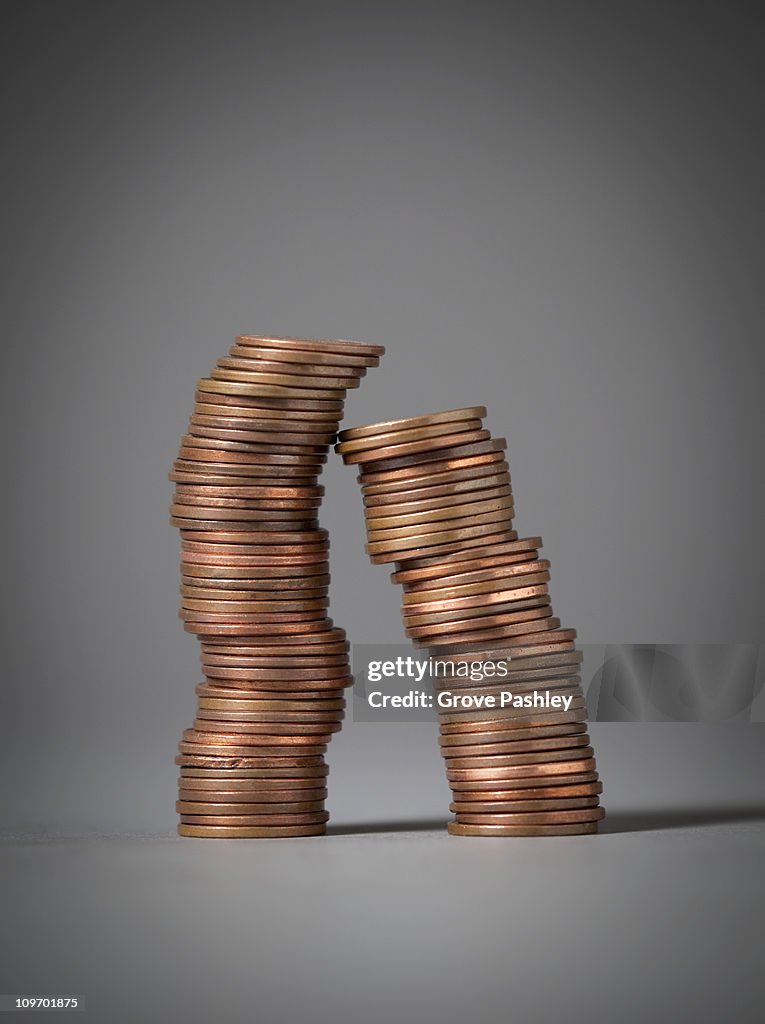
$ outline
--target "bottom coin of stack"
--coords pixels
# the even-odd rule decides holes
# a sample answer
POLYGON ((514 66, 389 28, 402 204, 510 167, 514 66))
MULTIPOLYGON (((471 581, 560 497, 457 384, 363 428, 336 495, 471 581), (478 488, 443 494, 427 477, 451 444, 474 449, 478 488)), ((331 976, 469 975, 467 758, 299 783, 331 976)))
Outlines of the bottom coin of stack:
POLYGON ((483 407, 472 407, 342 431, 337 449, 346 462, 359 464, 367 530, 367 551, 374 562, 396 562, 392 580, 403 586, 403 617, 407 635, 431 655, 438 698, 441 750, 453 796, 450 834, 477 836, 573 835, 595 832, 604 813, 598 802, 601 787, 586 727, 586 710, 574 629, 564 629, 553 613, 549 595, 550 563, 539 557, 540 537, 518 538, 512 523, 514 508, 504 439, 494 439, 482 427, 483 407))

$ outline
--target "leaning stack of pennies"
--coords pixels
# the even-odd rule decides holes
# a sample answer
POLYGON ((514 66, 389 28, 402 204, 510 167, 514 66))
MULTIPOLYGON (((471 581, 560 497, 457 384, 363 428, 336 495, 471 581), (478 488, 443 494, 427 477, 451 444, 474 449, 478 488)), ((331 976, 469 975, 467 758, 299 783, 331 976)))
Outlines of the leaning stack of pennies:
POLYGON ((194 410, 170 478, 176 484, 170 518, 181 534, 181 619, 200 640, 203 681, 197 685, 197 719, 183 734, 178 753, 180 834, 185 836, 254 838, 321 835, 326 830, 327 765, 324 756, 331 735, 339 730, 344 716, 344 689, 352 682, 345 634, 328 616, 328 537, 317 521, 323 490, 317 481, 341 420, 346 390, 357 388, 368 367, 377 366, 384 347, 356 342, 242 336, 197 387, 194 410))
POLYGON ((441 749, 452 794, 450 834, 466 836, 513 836, 570 835, 596 832, 604 811, 598 800, 602 789, 586 725, 586 709, 574 629, 563 628, 553 613, 549 592, 550 562, 539 555, 540 537, 519 538, 513 527, 514 507, 505 439, 495 439, 483 426, 486 408, 476 406, 342 430, 336 449, 347 463, 359 466, 367 534, 366 550, 374 563, 396 563, 391 579, 403 587, 402 615, 407 635, 433 657, 433 684, 438 694, 441 749))

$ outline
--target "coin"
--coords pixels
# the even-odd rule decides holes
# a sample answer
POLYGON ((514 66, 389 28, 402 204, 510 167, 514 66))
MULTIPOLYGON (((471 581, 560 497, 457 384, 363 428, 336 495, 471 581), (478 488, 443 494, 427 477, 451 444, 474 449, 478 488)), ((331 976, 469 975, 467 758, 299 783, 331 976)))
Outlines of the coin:
POLYGON ((305 428, 308 432, 312 428, 321 431, 330 429, 335 433, 343 411, 332 409, 328 410, 296 407, 294 402, 286 408, 284 399, 253 396, 237 396, 197 392, 195 396, 194 412, 212 415, 220 414, 261 419, 271 419, 290 422, 299 421, 306 424, 305 428))
POLYGON ((519 800, 503 802, 486 802, 481 800, 471 801, 457 801, 450 803, 450 810, 459 815, 458 820, 466 821, 465 815, 474 814, 485 814, 532 813, 542 811, 566 811, 598 807, 598 796, 587 797, 533 800, 519 800))
POLYGON ((567 712, 551 712, 540 714, 533 718, 503 720, 494 730, 476 729, 471 732, 463 730, 452 730, 442 733, 440 740, 441 746, 452 746, 464 744, 507 742, 514 734, 515 738, 527 738, 519 734, 529 729, 582 722, 587 718, 581 708, 567 712))
MULTIPOLYGON (((502 780, 497 780, 501 787, 508 791, 526 789, 552 789, 558 786, 567 787, 584 783, 593 783, 598 782, 598 772, 594 770, 585 772, 574 773, 567 775, 557 775, 514 777, 505 784, 502 780)), ((454 799, 464 800, 467 793, 474 792, 484 793, 497 791, 497 784, 493 781, 478 780, 462 782, 451 787, 454 799)))
POLYGON ((377 479, 373 479, 369 470, 360 473, 357 479, 362 485, 362 494, 365 504, 372 498, 391 496, 400 501, 399 495, 417 490, 454 486, 480 480, 487 474, 501 474, 509 476, 509 468, 501 447, 485 454, 466 457, 451 461, 452 465, 433 464, 395 471, 383 471, 376 474, 377 479))
POLYGON ((404 606, 413 606, 433 601, 452 599, 472 595, 491 593, 509 586, 509 581, 524 578, 528 575, 546 571, 549 580, 550 561, 546 559, 534 559, 510 564, 496 568, 446 575, 435 581, 427 581, 430 585, 419 584, 420 589, 406 589, 403 599, 404 606))
POLYGON ((325 725, 329 728, 336 725, 331 731, 339 731, 341 722, 344 718, 344 711, 338 710, 325 712, 311 711, 293 711, 275 710, 271 711, 255 710, 233 710, 202 707, 198 706, 196 722, 205 723, 211 722, 223 724, 229 723, 232 728, 247 727, 257 725, 274 725, 281 728, 293 725, 311 727, 311 732, 321 732, 320 726, 325 725))
POLYGON ((295 754, 262 753, 256 756, 250 748, 242 755, 226 747, 218 752, 205 745, 191 744, 198 749, 186 751, 181 749, 174 762, 180 766, 201 769, 252 771, 260 772, 267 771, 269 778, 271 772, 283 773, 292 770, 301 771, 315 767, 326 767, 322 756, 314 754, 303 755, 295 754))
POLYGON ((272 779, 274 784, 273 788, 290 788, 301 779, 310 779, 327 776, 330 768, 324 762, 322 757, 291 757, 283 758, 226 756, 220 757, 192 755, 177 755, 174 762, 181 767, 181 776, 214 780, 219 777, 229 779, 258 780, 258 788, 270 788, 272 779))
POLYGON ((365 550, 372 555, 400 552, 395 556, 399 561, 409 549, 413 551, 438 545, 457 544, 466 538, 479 536, 478 530, 495 532, 498 528, 497 523, 512 523, 513 509, 508 508, 446 523, 434 530, 430 530, 425 527, 408 527, 385 531, 385 539, 375 539, 365 544, 365 550))
POLYGON ((342 361, 329 362, 323 353, 320 358, 303 353, 260 348, 235 344, 231 348, 229 357, 218 361, 219 365, 228 365, 245 368, 249 366, 267 365, 271 368, 277 368, 280 373, 308 376, 323 376, 349 378, 363 378, 367 372, 367 366, 362 364, 343 365, 342 361))
POLYGON ((258 827, 195 825, 181 823, 178 827, 178 834, 185 837, 231 839, 304 837, 322 835, 326 832, 325 824, 278 827, 258 827))
POLYGON ((581 822, 576 824, 515 826, 511 825, 477 825, 448 822, 447 829, 449 834, 459 836, 489 837, 510 836, 529 836, 580 835, 597 833, 597 822, 581 822))
POLYGON ((274 826, 309 825, 325 822, 330 818, 327 811, 316 811, 301 814, 297 813, 253 814, 187 814, 179 811, 182 824, 204 826, 208 825, 235 826, 239 823, 243 826, 274 826))
POLYGON ((210 380, 224 382, 240 382, 259 386, 276 386, 279 390, 275 393, 287 395, 294 391, 297 397, 325 397, 337 400, 344 399, 346 389, 359 387, 359 382, 353 379, 303 376, 292 374, 271 373, 258 370, 242 370, 218 365, 210 371, 210 380))
MULTIPOLYGON (((460 548, 474 548, 483 547, 486 543, 505 542, 513 540, 518 537, 516 531, 507 528, 512 524, 507 521, 474 528, 473 534, 461 538, 458 543, 460 548)), ((429 543, 428 547, 412 548, 410 552, 395 553, 392 557, 388 554, 370 555, 370 559, 373 563, 377 564, 395 561, 399 563, 426 555, 431 556, 454 552, 458 545, 454 542, 435 544, 429 543)), ((430 543, 432 538, 428 537, 430 543)))
MULTIPOLYGON (((482 649, 487 641, 502 640, 502 646, 506 648, 516 645, 521 649, 527 650, 531 648, 532 644, 536 647, 543 647, 547 642, 552 646, 556 646, 562 641, 570 641, 573 649, 573 642, 576 638, 576 630, 555 628, 549 628, 547 632, 536 634, 533 638, 525 636, 516 637, 502 628, 484 631, 482 636, 477 634, 469 639, 463 635, 460 642, 452 645, 442 645, 439 652, 443 655, 447 654, 470 653, 474 650, 482 649)), ((552 621, 547 620, 549 626, 552 621)))
POLYGON ((500 559, 513 557, 519 554, 533 553, 543 545, 540 537, 504 540, 487 544, 478 551, 470 549, 462 549, 451 553, 447 556, 418 558, 391 576, 394 582, 407 584, 419 581, 439 578, 443 575, 456 574, 464 570, 469 571, 503 564, 500 559))
MULTIPOLYGON (((286 741, 284 737, 270 737, 270 741, 264 736, 255 737, 258 743, 243 743, 239 746, 228 743, 217 744, 212 741, 218 738, 216 734, 209 734, 210 742, 192 742, 182 739, 179 744, 179 753, 207 757, 215 756, 230 757, 240 756, 254 767, 263 767, 270 761, 276 761, 287 756, 289 751, 297 748, 286 741)), ((327 743, 297 747, 306 758, 326 753, 327 743)), ((299 737, 303 739, 312 739, 312 737, 299 737)))
POLYGON ((179 789, 178 793, 179 803, 207 807, 211 810, 183 812, 185 814, 217 814, 219 808, 222 814, 240 813, 250 815, 281 813, 307 813, 323 811, 327 793, 325 789, 284 791, 280 792, 269 791, 265 794, 237 791, 202 791, 191 789, 179 789), (241 807, 241 812, 230 809, 241 807), (266 799, 261 801, 261 797, 265 795, 266 799))
POLYGON ((307 350, 294 350, 269 347, 256 342, 252 344, 246 343, 232 345, 230 352, 232 356, 247 358, 265 358, 287 364, 292 363, 305 364, 308 359, 312 366, 328 366, 333 373, 342 370, 350 374, 365 375, 368 367, 373 367, 379 365, 379 357, 313 350, 309 355, 307 350))
MULTIPOLYGON (((293 454, 313 458, 326 457, 328 449, 326 445, 316 443, 304 438, 296 444, 291 444, 284 440, 274 443, 261 440, 244 440, 235 438, 219 439, 190 432, 184 435, 181 440, 181 447, 187 449, 200 449, 224 453, 239 452, 246 454, 285 455, 293 454)), ((226 456, 221 461, 230 461, 226 456)))
MULTIPOLYGON (((502 759, 507 755, 513 755, 519 752, 555 750, 565 747, 574 748, 589 745, 589 736, 584 730, 581 734, 551 736, 547 739, 540 739, 524 741, 510 739, 506 742, 465 744, 460 746, 441 746, 441 753, 448 766, 461 767, 477 767, 485 763, 489 766, 494 762, 494 758, 502 759)), ((579 723, 585 729, 584 725, 579 723)))
POLYGON ((262 776, 264 772, 256 769, 234 769, 227 771, 187 768, 180 768, 179 787, 192 792, 219 792, 224 786, 226 791, 234 793, 259 793, 258 801, 266 802, 272 800, 277 801, 283 797, 291 799, 295 794, 297 799, 303 798, 300 794, 317 791, 326 785, 325 781, 329 768, 325 766, 313 770, 316 775, 283 778, 270 776, 262 777, 252 774, 257 772, 262 776), (243 777, 242 772, 252 773, 243 777))
POLYGON ((248 698, 238 699, 205 697, 198 698, 198 709, 234 712, 267 712, 290 713, 318 713, 323 716, 335 712, 342 712, 346 703, 343 698, 332 700, 283 700, 248 698))
POLYGON ((172 481, 182 481, 196 483, 221 483, 244 482, 263 485, 280 485, 289 482, 301 485, 315 485, 318 472, 315 467, 299 465, 291 466, 283 466, 262 465, 254 463, 237 463, 203 462, 191 459, 177 459, 174 464, 174 470, 169 476, 172 481))
POLYGON ((213 418, 192 416, 189 423, 188 436, 199 438, 232 442, 239 444, 253 443, 259 445, 286 446, 300 450, 326 450, 335 435, 331 433, 320 433, 306 434, 295 432, 276 432, 272 423, 271 430, 259 429, 252 423, 240 420, 209 421, 213 418))
MULTIPOLYGON (((440 509, 449 510, 467 506, 469 512, 471 505, 477 502, 495 500, 502 498, 512 497, 512 490, 508 483, 507 484, 466 491, 456 494, 448 494, 437 497, 399 502, 390 501, 365 506, 365 519, 368 526, 376 526, 376 520, 396 516, 408 516, 425 512, 435 512, 440 509)), ((391 499, 392 495, 382 496, 391 499)))
POLYGON ((339 440, 335 449, 338 453, 349 454, 374 450, 393 445, 407 444, 411 442, 430 440, 435 447, 444 436, 482 430, 481 420, 477 418, 467 418, 462 420, 391 431, 354 439, 339 440))
POLYGON ((377 359, 385 353, 385 346, 352 340, 338 339, 311 339, 291 337, 281 337, 250 335, 239 335, 236 343, 246 346, 250 345, 259 348, 270 348, 294 351, 304 351, 322 354, 331 353, 346 356, 372 357, 377 359))
POLYGON ((443 613, 452 612, 469 617, 467 613, 471 610, 476 610, 476 614, 499 613, 499 607, 506 605, 513 607, 520 601, 535 597, 547 595, 548 589, 546 585, 550 579, 550 574, 547 570, 516 577, 507 577, 500 581, 492 581, 493 585, 489 590, 474 591, 469 586, 467 590, 449 588, 426 595, 420 594, 417 603, 403 605, 402 610, 405 623, 414 625, 432 620, 432 617, 443 613))
MULTIPOLYGON (((524 751, 520 753, 489 757, 456 758, 447 762, 447 772, 454 772, 478 770, 488 772, 509 767, 526 764, 555 762, 575 758, 592 757, 592 748, 586 745, 582 745, 560 749, 556 748, 531 751, 524 751)), ((446 778, 453 778, 448 773, 446 778)))
POLYGON ((550 784, 538 786, 528 785, 523 788, 512 788, 498 791, 482 790, 461 791, 455 788, 453 790, 455 801, 469 805, 484 802, 524 802, 528 800, 565 800, 595 797, 602 792, 603 784, 599 781, 557 784, 557 780, 551 780, 550 784))
POLYGON ((455 505, 449 508, 441 507, 424 511, 370 518, 366 520, 368 536, 383 539, 387 536, 398 535, 399 528, 405 528, 411 531, 422 530, 426 532, 437 529, 439 524, 463 519, 467 522, 484 514, 500 510, 514 510, 512 494, 493 496, 487 500, 455 505))
POLYGON ((247 396, 261 398, 269 397, 281 399, 285 402, 282 407, 288 410, 338 412, 342 411, 344 394, 342 390, 325 390, 314 388, 296 388, 277 383, 218 380, 207 378, 197 381, 197 391, 203 393, 215 393, 242 397, 247 396))
POLYGON ((452 443, 440 448, 431 448, 426 450, 403 455, 391 455, 385 458, 381 465, 374 465, 370 468, 361 466, 361 480, 365 488, 368 484, 421 477, 424 472, 431 474, 460 468, 464 465, 475 465, 475 462, 464 462, 476 456, 496 455, 506 449, 506 439, 479 440, 460 443, 452 443))
MULTIPOLYGON (((546 713, 545 706, 533 707, 518 708, 507 707, 503 709, 496 708, 473 712, 462 712, 455 714, 443 713, 439 715, 440 734, 444 737, 456 733, 475 733, 500 731, 509 727, 509 723, 522 722, 531 718, 535 719, 546 713)), ((572 713, 585 707, 585 698, 575 696, 564 713, 572 713)), ((550 704, 553 714, 560 713, 560 709, 550 704)))

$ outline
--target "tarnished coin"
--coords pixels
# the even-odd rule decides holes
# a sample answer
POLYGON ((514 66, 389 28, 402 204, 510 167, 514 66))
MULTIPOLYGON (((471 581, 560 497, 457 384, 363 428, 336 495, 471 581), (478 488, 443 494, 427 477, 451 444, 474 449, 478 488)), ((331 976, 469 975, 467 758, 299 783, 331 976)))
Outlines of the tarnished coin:
POLYGON ((283 485, 289 483, 300 485, 316 485, 318 471, 315 466, 296 465, 292 466, 278 466, 243 463, 202 462, 191 459, 177 459, 174 463, 174 470, 169 476, 170 480, 195 483, 247 483, 263 485, 283 485))
MULTIPOLYGON (((448 766, 459 767, 478 767, 486 762, 490 767, 495 758, 502 759, 507 755, 513 755, 523 752, 538 752, 568 748, 582 747, 589 745, 589 736, 585 730, 581 733, 567 736, 561 735, 548 738, 524 741, 510 741, 503 743, 481 743, 442 747, 440 751, 448 766)), ((583 730, 587 727, 578 722, 583 730)))
POLYGON ((210 781, 215 784, 221 779, 233 779, 257 783, 257 788, 291 788, 304 785, 311 787, 315 779, 327 777, 330 769, 321 757, 311 758, 279 758, 203 757, 188 755, 178 755, 174 762, 180 766, 180 776, 210 781), (266 762, 262 765, 248 766, 250 760, 266 762), (289 762, 282 766, 281 761, 289 762))
POLYGON ((316 429, 326 429, 326 424, 330 424, 332 430, 336 431, 343 413, 343 409, 316 409, 312 403, 307 403, 308 408, 303 408, 304 403, 290 402, 282 398, 250 396, 237 396, 196 392, 194 411, 212 415, 221 412, 225 415, 234 415, 239 417, 250 416, 254 418, 284 420, 290 422, 298 420, 307 424, 313 424, 316 429))
MULTIPOLYGON (((393 516, 406 516, 426 512, 434 512, 439 509, 450 509, 462 507, 465 515, 464 507, 473 505, 478 502, 494 500, 501 498, 512 497, 512 489, 508 483, 476 490, 472 490, 425 499, 402 501, 391 500, 365 507, 365 518, 368 525, 376 525, 375 520, 393 516)), ((392 499, 390 494, 385 498, 392 499)))
MULTIPOLYGON (((264 777, 271 777, 272 772, 282 774, 297 771, 302 774, 305 770, 318 767, 327 768, 323 757, 315 754, 303 755, 296 754, 294 750, 288 754, 272 754, 264 753, 256 756, 249 747, 245 754, 239 755, 229 749, 224 749, 219 753, 211 752, 210 748, 206 746, 194 751, 182 751, 175 757, 175 764, 184 768, 194 768, 200 770, 229 771, 267 773, 264 777)), ((240 777, 259 777, 258 775, 240 777)))
POLYGON ((442 746, 458 746, 464 744, 493 743, 506 742, 510 738, 507 734, 512 733, 519 738, 521 733, 531 729, 586 721, 586 715, 582 708, 568 712, 558 712, 540 713, 533 718, 507 719, 498 723, 494 730, 480 729, 469 731, 462 729, 441 733, 439 740, 442 746))
POLYGON ((183 837, 224 839, 277 838, 303 837, 323 835, 326 831, 326 824, 278 827, 213 826, 209 825, 191 825, 182 823, 178 827, 178 834, 183 837))
MULTIPOLYGON (((493 708, 475 712, 462 712, 454 714, 443 713, 439 714, 439 728, 442 737, 457 733, 473 733, 501 731, 514 723, 524 722, 529 719, 536 719, 545 713, 545 707, 527 707, 519 708, 507 707, 503 709, 493 708)), ((587 706, 583 696, 574 696, 565 713, 571 713, 587 706)), ((551 709, 556 713, 562 709, 551 703, 551 709)))
POLYGON ((454 771, 466 771, 479 770, 488 772, 527 763, 548 763, 575 758, 593 757, 592 748, 583 744, 566 748, 551 748, 534 751, 527 751, 499 756, 465 757, 452 759, 447 761, 447 778, 452 778, 448 773, 454 771))
POLYGON ((182 810, 182 814, 203 815, 207 814, 218 815, 240 814, 251 815, 282 813, 308 813, 324 811, 324 805, 327 789, 306 791, 306 799, 299 799, 300 790, 290 794, 285 794, 289 799, 269 800, 259 802, 246 792, 234 791, 229 793, 188 790, 179 790, 177 806, 193 809, 182 810), (323 793, 324 797, 308 797, 313 793, 323 793))
POLYGON ((412 533, 409 527, 398 531, 386 531, 390 539, 365 543, 365 550, 371 555, 392 554, 397 561, 408 557, 408 553, 450 544, 457 544, 472 537, 476 537, 495 532, 500 528, 497 524, 507 524, 509 530, 513 515, 513 509, 508 509, 473 517, 474 525, 450 525, 446 528, 435 532, 428 532, 420 528, 420 532, 412 533))
POLYGON ((321 726, 333 727, 333 731, 339 730, 340 724, 344 718, 344 711, 340 710, 324 712, 316 711, 249 710, 209 708, 197 707, 197 722, 214 722, 224 726, 227 722, 233 729, 256 724, 271 724, 286 728, 295 725, 301 732, 303 726, 316 726, 315 731, 319 732, 321 726))
MULTIPOLYGON (((439 581, 427 581, 426 585, 414 584, 420 589, 407 588, 403 597, 404 606, 416 612, 416 606, 422 603, 441 600, 451 600, 462 597, 495 592, 511 588, 511 581, 522 580, 529 575, 546 572, 549 578, 550 562, 546 559, 531 559, 488 569, 445 575, 439 581)), ((521 585, 527 585, 524 581, 521 585)))
MULTIPOLYGON (((526 788, 552 788, 557 784, 566 786, 575 784, 598 781, 598 772, 594 770, 583 772, 573 772, 569 774, 557 774, 518 776, 504 779, 470 780, 455 782, 451 786, 455 800, 459 798, 456 794, 481 791, 514 790, 526 788)), ((461 795, 459 799, 465 799, 461 795)))
POLYGON ((438 424, 474 419, 483 419, 487 413, 485 406, 474 406, 435 412, 419 416, 401 419, 385 421, 378 423, 349 428, 343 431, 340 438, 343 442, 365 437, 371 437, 391 432, 432 426, 438 424))
POLYGON ((256 455, 296 455, 311 458, 325 457, 328 451, 327 446, 313 442, 305 438, 292 445, 284 439, 274 442, 251 440, 217 438, 205 436, 190 432, 181 437, 181 449, 200 449, 224 453, 223 462, 230 461, 226 456, 231 452, 256 455))
POLYGON ((536 597, 547 595, 547 584, 551 578, 547 570, 518 577, 509 577, 500 583, 494 580, 494 586, 491 590, 474 593, 462 590, 446 590, 443 596, 426 597, 413 604, 403 605, 404 620, 409 626, 432 621, 448 621, 448 617, 432 619, 441 613, 456 612, 455 618, 462 616, 469 617, 469 611, 476 609, 475 614, 484 615, 488 613, 499 614, 502 606, 507 605, 509 610, 517 606, 517 602, 536 597))
MULTIPOLYGON (((234 354, 218 359, 216 368, 251 373, 275 375, 286 378, 290 383, 294 378, 295 386, 325 386, 334 388, 359 387, 359 378, 366 372, 362 367, 362 374, 352 368, 336 367, 332 368, 322 364, 308 361, 301 363, 291 363, 267 358, 266 353, 254 351, 243 357, 234 354), (307 381, 304 385, 299 381, 307 381)), ((246 352, 251 351, 241 347, 246 352)))
POLYGON ((242 700, 270 700, 280 703, 286 700, 295 700, 301 703, 305 701, 316 701, 323 704, 335 701, 344 702, 343 689, 339 687, 315 690, 296 690, 291 687, 285 690, 272 690, 257 683, 252 687, 229 686, 224 679, 213 683, 207 682, 199 684, 195 687, 195 691, 200 698, 207 699, 216 699, 237 701, 242 700))
POLYGON ((398 456, 391 456, 370 466, 360 465, 360 479, 364 488, 382 482, 409 480, 421 477, 426 473, 431 474, 444 472, 476 464, 471 460, 475 457, 502 454, 506 448, 506 439, 496 438, 491 440, 475 441, 451 445, 398 456))
POLYGON ((529 649, 533 645, 540 647, 547 643, 555 646, 561 642, 570 641, 572 646, 576 638, 576 629, 560 629, 557 625, 553 627, 552 623, 559 620, 546 619, 547 632, 536 633, 533 637, 529 636, 515 636, 512 631, 502 627, 490 630, 486 630, 479 634, 468 636, 463 634, 459 643, 441 645, 439 653, 443 655, 449 654, 468 653, 476 649, 482 649, 488 641, 502 640, 502 646, 506 648, 516 645, 520 648, 529 649))
MULTIPOLYGON (((448 781, 460 784, 470 782, 491 782, 496 783, 521 777, 538 776, 542 777, 573 774, 573 773, 593 771, 596 767, 594 757, 577 757, 577 751, 571 751, 564 760, 550 760, 511 765, 495 768, 446 769, 448 781)), ((591 748, 585 748, 583 752, 592 754, 591 748)), ((493 789, 501 789, 503 785, 494 785, 493 789)))
POLYGON ((598 833, 597 821, 593 822, 581 822, 574 824, 546 825, 476 825, 453 822, 448 823, 447 828, 450 835, 461 836, 487 837, 516 836, 550 836, 581 835, 598 833))
POLYGON ((362 451, 342 453, 341 444, 335 446, 337 451, 341 453, 346 464, 371 464, 376 465, 383 461, 391 468, 396 468, 403 464, 400 460, 410 458, 422 454, 440 453, 441 458, 449 451, 457 447, 488 442, 491 436, 488 430, 466 430, 425 439, 391 444, 378 448, 368 448, 362 451))
MULTIPOLYGON (((326 754, 327 744, 323 743, 297 747, 286 742, 284 737, 273 737, 267 738, 263 736, 249 737, 243 735, 242 739, 250 739, 254 741, 235 745, 230 743, 216 744, 217 735, 211 733, 209 742, 190 742, 182 739, 177 747, 181 755, 198 755, 202 757, 240 757, 246 759, 248 763, 242 766, 263 767, 270 761, 277 761, 286 757, 290 751, 297 751, 305 757, 311 757, 326 754)), ((303 739, 314 739, 311 737, 299 737, 303 739)))
POLYGON ((243 814, 189 814, 179 811, 181 823, 193 825, 206 825, 235 826, 239 823, 243 826, 280 826, 317 824, 329 820, 329 814, 324 810, 304 813, 243 814))
POLYGON ((489 543, 479 551, 468 549, 457 550, 446 557, 438 557, 428 556, 416 559, 392 575, 393 582, 405 584, 428 579, 436 579, 443 575, 451 575, 466 570, 480 569, 488 566, 504 564, 499 559, 516 555, 520 552, 534 552, 543 546, 541 537, 521 538, 489 543))

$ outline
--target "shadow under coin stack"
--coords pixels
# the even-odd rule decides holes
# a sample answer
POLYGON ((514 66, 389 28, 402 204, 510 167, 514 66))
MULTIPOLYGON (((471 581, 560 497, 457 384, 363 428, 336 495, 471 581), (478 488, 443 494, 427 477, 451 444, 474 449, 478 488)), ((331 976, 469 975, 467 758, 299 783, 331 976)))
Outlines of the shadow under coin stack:
POLYGON ((595 832, 605 811, 599 806, 600 783, 586 728, 586 710, 580 675, 581 654, 575 650, 575 629, 563 629, 553 614, 548 590, 549 562, 539 557, 540 537, 519 539, 513 528, 514 505, 504 439, 494 439, 482 426, 485 407, 472 407, 344 430, 336 447, 346 463, 359 465, 367 532, 366 550, 374 563, 397 563, 391 579, 403 587, 403 617, 407 635, 433 658, 432 678, 441 700, 472 702, 472 708, 439 707, 441 749, 453 798, 450 834, 476 836, 570 835, 595 832), (543 706, 516 706, 516 698, 533 702, 535 691, 543 706), (501 694, 512 693, 513 703, 501 708, 501 694), (478 662, 494 664, 482 676, 478 662), (498 664, 505 664, 509 674, 499 675, 498 664), (571 698, 567 710, 562 710, 561 698, 571 698))
POLYGON ((319 835, 326 831, 326 745, 344 717, 344 690, 351 682, 346 635, 328 618, 329 540, 316 519, 323 491, 317 480, 342 416, 346 389, 357 387, 368 366, 376 366, 385 348, 361 343, 242 336, 197 388, 194 411, 170 479, 176 484, 170 519, 181 533, 182 615, 186 629, 200 637, 204 680, 197 688, 197 718, 178 746, 180 834, 186 836, 244 838, 319 835))

